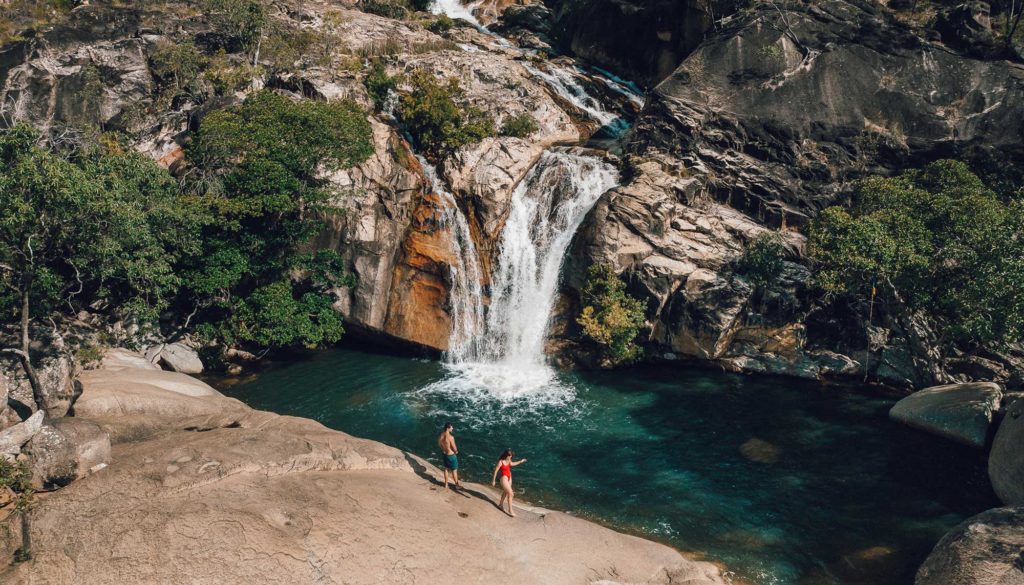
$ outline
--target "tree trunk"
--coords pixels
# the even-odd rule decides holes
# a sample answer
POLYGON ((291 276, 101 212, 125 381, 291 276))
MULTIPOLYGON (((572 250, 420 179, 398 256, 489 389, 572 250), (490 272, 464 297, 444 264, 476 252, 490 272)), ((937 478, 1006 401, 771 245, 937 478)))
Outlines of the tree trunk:
POLYGON ((31 546, 30 523, 29 510, 24 508, 21 512, 21 521, 22 543, 20 556, 22 560, 27 560, 31 558, 31 546))
POLYGON ((45 410, 46 398, 44 391, 30 358, 30 297, 31 279, 26 278, 22 290, 21 321, 21 345, 20 352, 17 352, 24 370, 31 386, 34 400, 38 409, 45 410))
MULTIPOLYGON (((882 288, 888 300, 886 304, 891 308, 897 322, 906 336, 908 348, 912 355, 926 364, 926 372, 932 385, 949 383, 953 381, 945 371, 942 356, 943 349, 936 340, 923 337, 915 326, 913 316, 894 285, 887 278, 882 288)), ((926 330, 926 334, 932 332, 926 330)))

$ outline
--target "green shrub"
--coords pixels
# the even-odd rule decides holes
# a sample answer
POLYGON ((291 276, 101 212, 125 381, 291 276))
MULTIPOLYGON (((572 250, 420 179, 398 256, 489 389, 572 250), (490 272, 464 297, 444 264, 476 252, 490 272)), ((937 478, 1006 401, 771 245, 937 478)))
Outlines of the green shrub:
POLYGON ((364 84, 370 97, 378 111, 382 110, 389 95, 396 90, 397 84, 396 79, 388 75, 385 67, 378 59, 372 63, 369 71, 364 79, 364 84))
POLYGON ((408 10, 403 2, 383 0, 362 0, 360 6, 363 11, 369 13, 388 18, 397 19, 405 19, 408 15, 408 10))
POLYGON ((153 53, 150 58, 152 72, 160 79, 162 87, 172 89, 177 92, 194 90, 193 84, 197 81, 207 64, 207 59, 195 46, 191 39, 179 42, 165 42, 159 45, 153 53))
POLYGON ((495 134, 494 121, 482 111, 464 101, 464 92, 456 78, 441 82, 424 70, 418 70, 410 76, 411 91, 402 96, 399 105, 399 118, 426 157, 436 162, 453 153, 461 147, 495 134))
POLYGON ((424 12, 428 11, 433 4, 435 0, 409 0, 409 4, 412 9, 416 11, 424 12))
POLYGON ((607 367, 633 362, 641 355, 641 348, 634 342, 645 321, 644 303, 625 292, 625 284, 609 266, 595 265, 589 269, 587 282, 582 290, 583 308, 576 322, 581 326, 585 337, 599 347, 602 364, 607 367))
POLYGON ((843 293, 864 299, 875 287, 884 305, 891 310, 920 312, 934 322, 943 338, 965 345, 1015 342, 1024 338, 1024 197, 1002 197, 991 190, 960 161, 942 160, 894 178, 872 177, 859 181, 852 208, 832 207, 825 210, 811 226, 807 251, 815 263, 815 282, 827 293, 843 293))
POLYGON ((500 130, 500 135, 520 138, 525 138, 538 131, 538 125, 531 115, 524 113, 509 117, 504 122, 500 130))
POLYGON ((264 347, 279 347, 297 345, 312 347, 338 342, 344 332, 341 316, 332 307, 333 299, 329 295, 317 292, 299 293, 290 279, 284 279, 256 289, 241 302, 229 321, 227 336, 237 341, 251 343, 264 347))
POLYGON ((436 34, 443 34, 451 30, 454 24, 453 20, 445 14, 441 14, 438 18, 433 21, 427 28, 436 34))
POLYGON ((774 283, 781 274, 784 264, 783 260, 785 249, 781 237, 775 232, 765 232, 752 239, 741 256, 736 261, 735 270, 752 284, 758 287, 767 287, 774 283))

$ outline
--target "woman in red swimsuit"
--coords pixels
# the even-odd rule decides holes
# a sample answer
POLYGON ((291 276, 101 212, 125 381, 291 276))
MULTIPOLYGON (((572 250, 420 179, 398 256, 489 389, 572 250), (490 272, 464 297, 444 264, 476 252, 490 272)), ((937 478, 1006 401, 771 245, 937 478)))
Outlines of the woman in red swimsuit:
POLYGON ((506 500, 508 501, 508 510, 507 514, 512 517, 515 517, 512 507, 513 495, 511 472, 511 468, 526 462, 525 458, 518 461, 513 461, 513 451, 507 448, 500 456, 492 477, 492 486, 495 486, 500 471, 501 477, 501 486, 503 493, 498 507, 504 511, 503 505, 506 500))

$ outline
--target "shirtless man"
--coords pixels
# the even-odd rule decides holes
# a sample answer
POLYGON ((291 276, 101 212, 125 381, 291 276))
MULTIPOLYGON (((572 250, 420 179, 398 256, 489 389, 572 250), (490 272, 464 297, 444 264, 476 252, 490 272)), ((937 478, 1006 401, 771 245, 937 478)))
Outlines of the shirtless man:
POLYGON ((458 477, 458 451, 453 434, 453 426, 451 422, 446 422, 442 432, 438 438, 438 445, 442 454, 444 465, 444 488, 448 489, 448 479, 450 470, 456 488, 461 488, 458 477))

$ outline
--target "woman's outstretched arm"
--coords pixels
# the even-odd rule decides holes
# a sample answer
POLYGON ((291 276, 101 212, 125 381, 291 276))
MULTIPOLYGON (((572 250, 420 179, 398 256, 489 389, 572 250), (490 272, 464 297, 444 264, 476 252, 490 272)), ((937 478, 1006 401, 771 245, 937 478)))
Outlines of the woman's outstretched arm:
POLYGON ((521 460, 513 462, 510 463, 511 466, 517 466, 521 464, 526 462, 528 460, 525 458, 521 459, 521 460))

